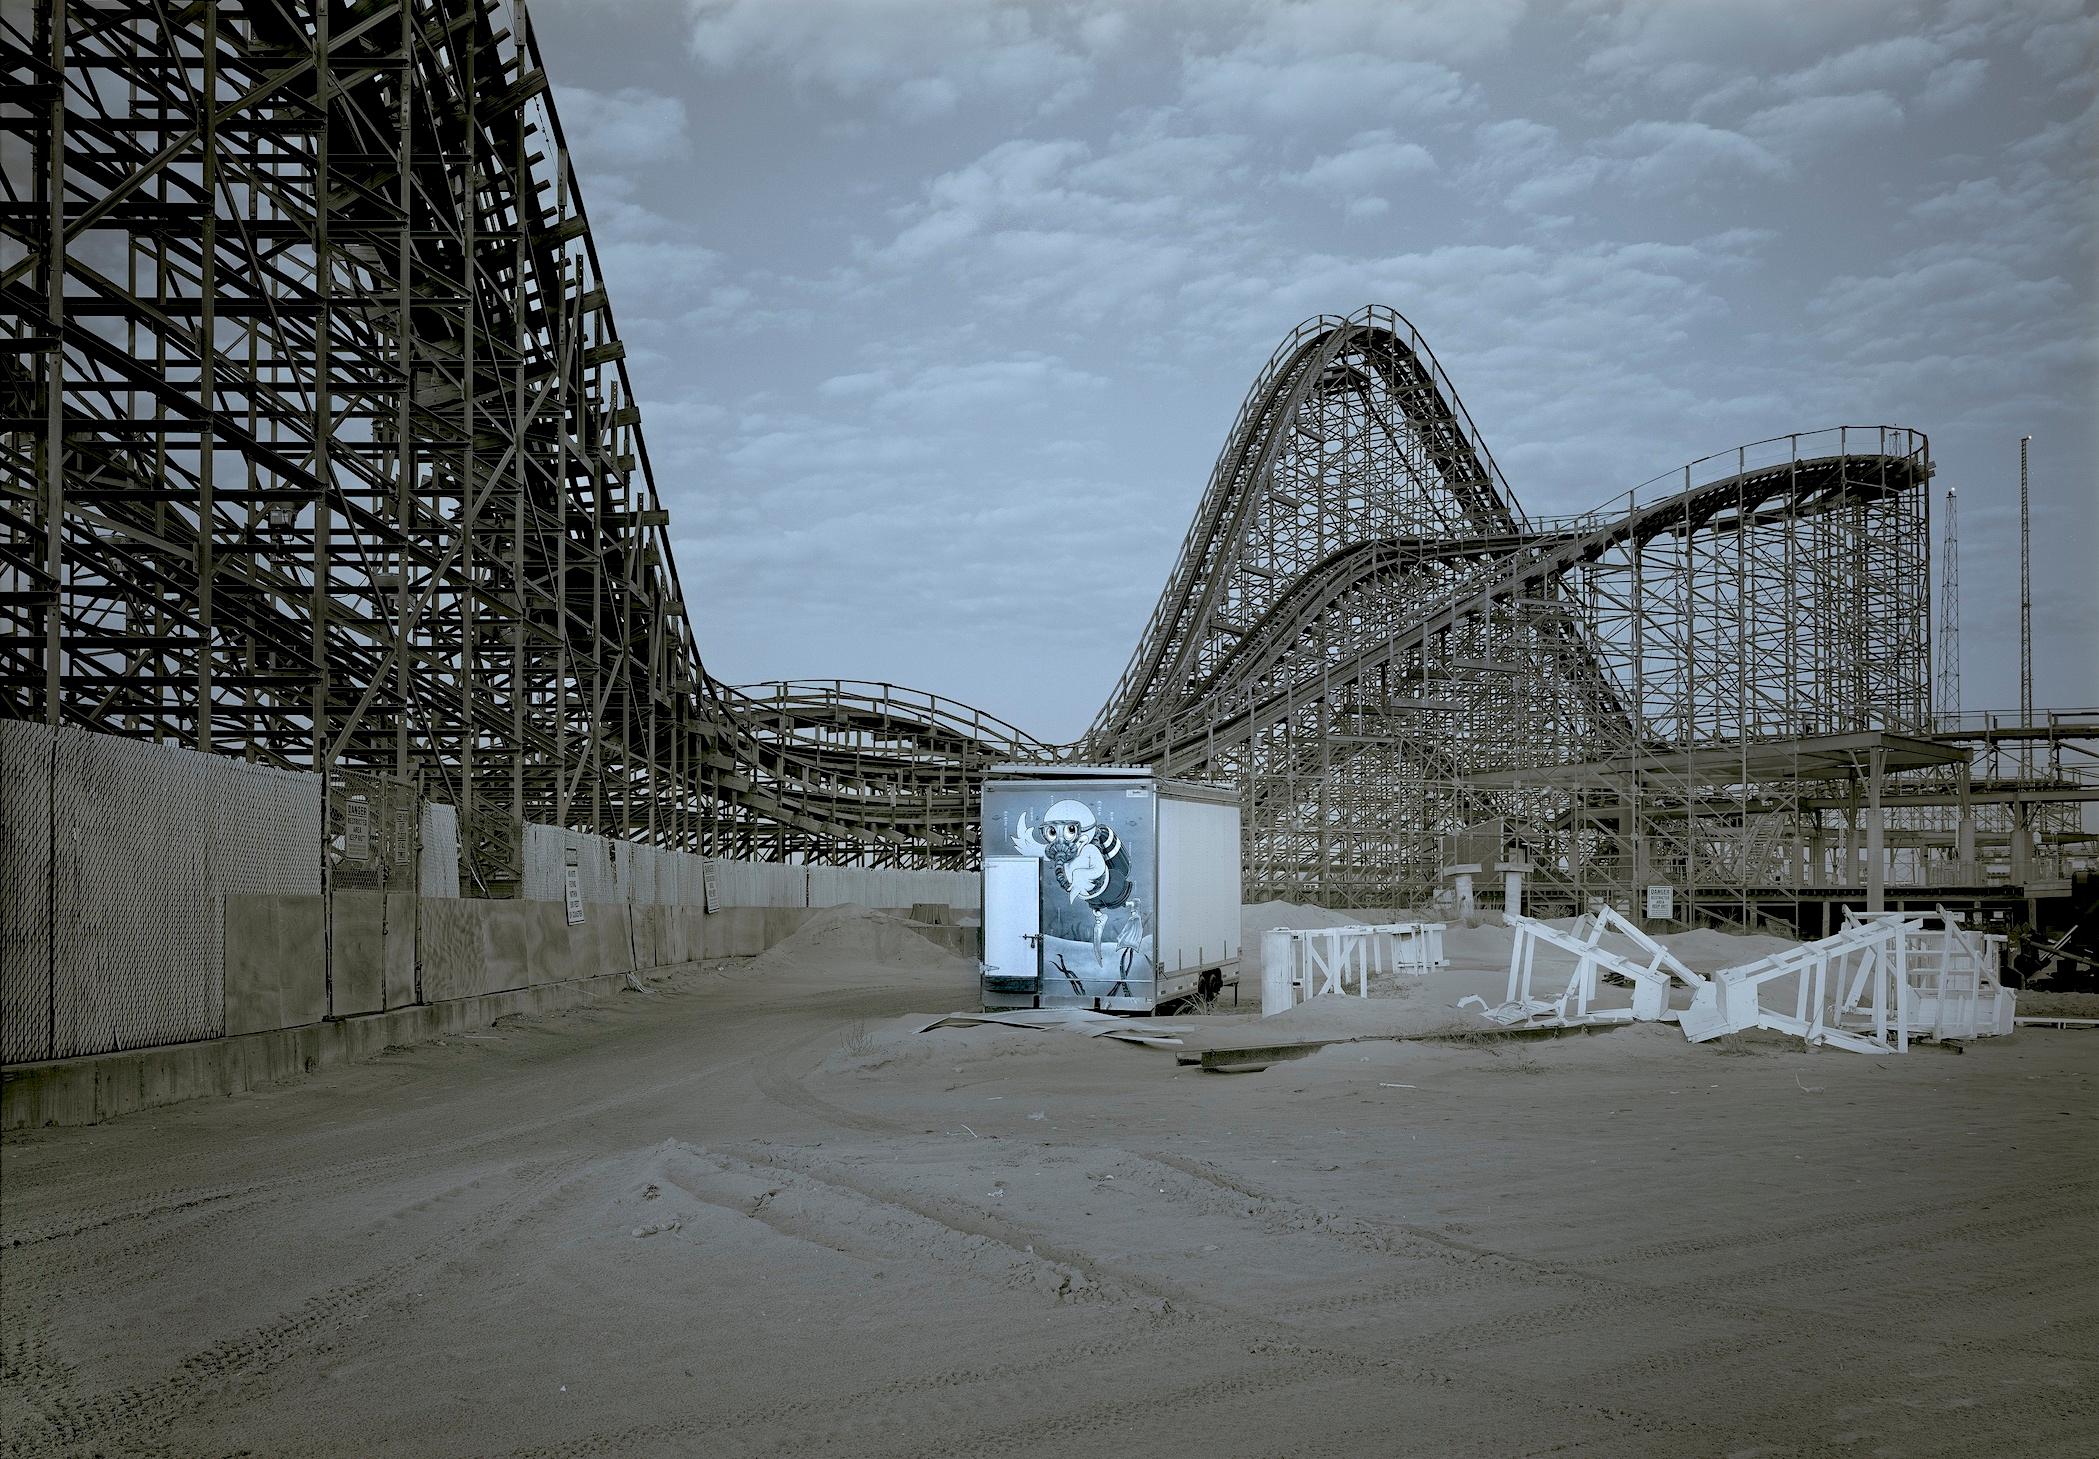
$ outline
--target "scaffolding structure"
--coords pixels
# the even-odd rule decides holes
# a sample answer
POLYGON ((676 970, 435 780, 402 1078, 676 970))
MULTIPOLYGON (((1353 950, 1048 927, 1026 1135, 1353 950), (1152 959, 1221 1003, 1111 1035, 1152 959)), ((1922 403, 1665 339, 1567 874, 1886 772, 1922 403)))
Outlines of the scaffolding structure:
POLYGON ((978 780, 991 763, 1062 758, 1137 762, 1240 787, 1248 893, 1363 907, 1421 901, 1458 865, 1526 867, 1534 898, 1573 909, 1669 883, 1691 910, 1748 920, 1785 901, 1890 875, 1992 877, 1995 820, 2039 835, 2002 875, 2083 864, 2075 802, 2092 791, 2096 714, 2049 716, 2043 768, 2030 768, 2042 726, 1934 722, 1926 439, 1899 426, 1791 434, 1701 460, 1578 517, 1528 517, 1425 341, 1390 309, 1310 319, 1281 344, 1245 399, 1166 586, 1115 691, 1078 744, 1054 747, 965 704, 884 684, 811 680, 732 688, 706 672, 577 178, 522 0, 228 0, 173 8, 124 0, 41 0, 0 20, 14 57, 0 112, 7 167, 0 213, 0 713, 326 773, 343 791, 331 828, 419 798, 457 809, 461 887, 489 896, 518 890, 527 822, 724 856, 885 866, 973 866, 978 780))
POLYGON ((5 20, 18 74, 0 100, 9 161, 0 270, 9 347, 0 357, 6 493, 0 500, 0 692, 8 715, 151 738, 279 765, 387 772, 458 808, 464 878, 482 892, 515 890, 526 820, 716 853, 959 866, 972 855, 962 803, 972 767, 1031 753, 1025 735, 888 690, 856 699, 867 751, 799 744, 779 703, 756 715, 702 669, 586 214, 523 5, 511 0, 249 0, 182 7, 45 0, 5 20))
POLYGON ((1088 736, 1093 753, 1229 780, 1245 791, 1246 881, 1255 894, 1370 906, 1422 900, 1454 869, 1523 868, 1534 904, 1575 910, 1662 882, 1685 910, 1754 921, 1776 892, 1843 886, 1862 862, 1874 797, 1898 793, 1886 776, 1941 774, 1963 754, 1927 741, 1932 732, 1927 440, 1904 427, 1843 427, 1776 438, 1699 460, 1581 515, 1542 519, 1525 515, 1419 332, 1391 310, 1309 320, 1277 352, 1247 398, 1174 571, 1127 670, 1088 736))

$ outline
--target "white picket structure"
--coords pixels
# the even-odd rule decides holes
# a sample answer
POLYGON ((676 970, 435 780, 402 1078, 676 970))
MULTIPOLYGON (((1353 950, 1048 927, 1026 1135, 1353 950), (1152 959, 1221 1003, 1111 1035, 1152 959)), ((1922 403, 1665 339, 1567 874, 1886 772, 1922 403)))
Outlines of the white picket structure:
POLYGON ((1263 934, 1263 1016, 1280 1012, 1308 998, 1328 994, 1347 995, 1353 979, 1355 996, 1367 997, 1371 978, 1378 975, 1419 975, 1447 963, 1442 942, 1445 923, 1409 922, 1305 929, 1273 929, 1263 934))

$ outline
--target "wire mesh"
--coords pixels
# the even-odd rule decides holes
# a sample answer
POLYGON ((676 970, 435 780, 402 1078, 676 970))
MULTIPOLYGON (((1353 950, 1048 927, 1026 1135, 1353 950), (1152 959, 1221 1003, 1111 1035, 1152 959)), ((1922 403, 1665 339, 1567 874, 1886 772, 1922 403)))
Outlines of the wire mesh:
POLYGON ((384 891, 416 891, 420 885, 420 801, 414 783, 393 777, 358 771, 336 771, 329 779, 328 850, 333 888, 384 891))
POLYGON ((5 888, 5 995, 0 1037, 7 1061, 86 1055, 211 1037, 223 1032, 224 906, 228 894, 319 892, 320 778, 141 741, 9 721, 4 726, 7 838, 0 876, 5 888))
POLYGON ((427 802, 421 808, 420 816, 418 889, 423 897, 457 899, 460 895, 457 809, 447 804, 427 802))
POLYGON ((51 1057, 50 801, 53 736, 47 726, 0 719, 0 803, 0 1062, 14 1063, 51 1057))

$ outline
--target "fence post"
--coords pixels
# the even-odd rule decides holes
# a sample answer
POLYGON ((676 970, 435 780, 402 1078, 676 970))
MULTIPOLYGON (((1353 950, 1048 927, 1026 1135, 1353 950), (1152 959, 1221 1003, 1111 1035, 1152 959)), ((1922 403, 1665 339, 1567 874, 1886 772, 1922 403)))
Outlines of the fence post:
POLYGON ((1294 958, 1293 937, 1287 929, 1275 929, 1262 933, 1262 1016, 1267 1017, 1286 1011, 1293 1005, 1292 980, 1294 958))

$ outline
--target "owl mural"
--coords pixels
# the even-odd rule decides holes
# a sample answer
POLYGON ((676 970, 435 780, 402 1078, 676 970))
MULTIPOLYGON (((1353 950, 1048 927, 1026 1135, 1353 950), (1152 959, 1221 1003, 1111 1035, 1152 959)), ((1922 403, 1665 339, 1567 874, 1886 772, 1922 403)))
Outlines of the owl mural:
POLYGON ((1144 935, 1142 916, 1136 900, 1130 858, 1119 836, 1111 827, 1100 824, 1094 812, 1081 802, 1065 799, 1051 805, 1038 825, 1032 825, 1024 811, 1012 836, 1016 853, 1041 859, 1070 906, 1084 905, 1090 915, 1095 965, 1106 969, 1105 941, 1108 922, 1119 914, 1121 924, 1116 939, 1118 950, 1142 948, 1144 935))

